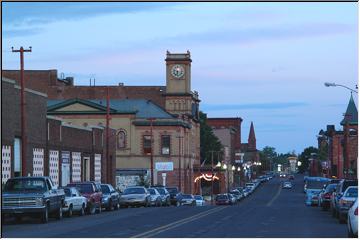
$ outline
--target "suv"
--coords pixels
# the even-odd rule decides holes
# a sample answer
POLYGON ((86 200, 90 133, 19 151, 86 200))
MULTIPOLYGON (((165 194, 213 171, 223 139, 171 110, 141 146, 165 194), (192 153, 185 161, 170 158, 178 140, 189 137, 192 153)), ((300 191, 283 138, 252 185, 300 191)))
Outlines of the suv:
POLYGON ((178 206, 179 204, 178 197, 179 199, 180 192, 179 192, 177 187, 166 187, 167 190, 170 194, 170 201, 172 205, 178 206))
POLYGON ((103 196, 100 184, 95 182, 79 182, 77 183, 71 183, 66 186, 71 187, 76 187, 82 195, 82 196, 86 197, 88 201, 87 208, 87 212, 90 214, 94 214, 97 208, 98 213, 101 213, 102 203, 102 198, 103 196))
POLYGON ((331 210, 333 218, 334 217, 338 217, 339 215, 339 201, 346 189, 350 186, 358 186, 358 180, 348 180, 342 179, 337 186, 335 191, 333 194, 330 205, 331 210))
POLYGON ((170 194, 166 188, 162 186, 153 186, 151 187, 156 188, 156 190, 160 193, 162 202, 162 206, 170 206, 171 204, 170 198, 170 194))

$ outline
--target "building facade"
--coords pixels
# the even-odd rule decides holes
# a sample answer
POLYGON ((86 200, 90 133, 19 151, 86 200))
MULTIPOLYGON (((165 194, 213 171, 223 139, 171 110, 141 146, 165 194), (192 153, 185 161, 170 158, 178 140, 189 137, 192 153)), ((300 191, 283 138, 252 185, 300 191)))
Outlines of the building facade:
POLYGON ((115 183, 115 174, 111 172, 111 166, 106 162, 104 157, 103 136, 103 128, 97 127, 81 127, 70 125, 57 118, 47 117, 46 112, 47 95, 30 89, 25 89, 26 103, 26 131, 27 139, 26 156, 22 159, 21 152, 21 142, 22 134, 20 128, 20 88, 13 79, 2 78, 2 118, 3 122, 2 139, 2 182, 4 183, 9 177, 24 176, 50 176, 56 185, 63 186, 70 182, 90 180, 100 181, 110 183, 115 183), (25 165, 25 172, 23 172, 23 165, 25 165))
MULTIPOLYGON (((62 119, 67 123, 78 126, 106 126, 106 114, 107 110, 106 99, 108 95, 110 103, 110 127, 116 130, 115 138, 117 143, 114 149, 116 153, 116 186, 121 189, 127 186, 137 184, 141 181, 156 184, 164 184, 170 186, 178 186, 184 192, 190 193, 194 191, 194 181, 193 166, 200 163, 200 143, 199 100, 198 93, 191 91, 191 59, 190 52, 184 53, 173 53, 167 52, 165 61, 166 73, 166 86, 125 86, 121 83, 117 86, 74 86, 72 78, 64 78, 58 79, 56 70, 42 71, 25 71, 25 78, 37 88, 45 91, 49 98, 47 109, 49 115, 62 119)), ((2 74, 15 77, 15 71, 7 70, 2 74)))

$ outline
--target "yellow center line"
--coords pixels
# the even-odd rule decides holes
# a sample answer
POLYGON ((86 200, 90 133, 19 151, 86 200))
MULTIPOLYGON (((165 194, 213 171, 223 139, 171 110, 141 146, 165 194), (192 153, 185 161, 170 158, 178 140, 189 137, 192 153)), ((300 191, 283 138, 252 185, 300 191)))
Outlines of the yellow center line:
POLYGON ((222 210, 223 209, 227 207, 216 207, 216 208, 208 210, 204 212, 199 213, 193 216, 183 219, 177 221, 148 231, 131 237, 132 238, 147 238, 156 235, 160 233, 171 229, 182 225, 189 222, 193 221, 211 214, 222 210))
POLYGON ((273 198, 268 202, 266 206, 269 207, 273 204, 273 203, 278 197, 279 196, 282 189, 282 185, 280 183, 279 188, 277 192, 273 198))

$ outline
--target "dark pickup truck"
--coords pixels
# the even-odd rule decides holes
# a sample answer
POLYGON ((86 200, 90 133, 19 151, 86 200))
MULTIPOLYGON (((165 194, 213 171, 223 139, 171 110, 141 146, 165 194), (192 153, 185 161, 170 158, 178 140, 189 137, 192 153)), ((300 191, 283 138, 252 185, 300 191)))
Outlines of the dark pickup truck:
POLYGON ((63 189, 57 189, 49 177, 18 177, 14 178, 10 178, 5 184, 2 195, 2 215, 5 217, 9 216, 14 217, 19 221, 23 215, 37 216, 44 223, 48 222, 49 215, 52 214, 58 219, 62 219, 62 207, 64 203, 65 195, 63 189))

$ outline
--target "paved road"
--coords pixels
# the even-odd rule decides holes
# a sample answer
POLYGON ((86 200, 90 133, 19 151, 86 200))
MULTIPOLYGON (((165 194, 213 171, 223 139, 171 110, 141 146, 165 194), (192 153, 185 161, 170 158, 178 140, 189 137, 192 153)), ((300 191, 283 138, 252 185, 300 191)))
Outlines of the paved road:
POLYGON ((332 237, 347 237, 346 225, 338 223, 336 219, 332 218, 328 212, 324 212, 316 207, 306 207, 304 203, 304 195, 302 191, 302 176, 296 176, 294 189, 289 190, 280 188, 281 179, 274 179, 265 183, 256 190, 254 194, 243 200, 240 204, 233 206, 175 207, 149 208, 132 208, 111 212, 104 212, 100 215, 66 218, 60 221, 52 220, 47 224, 41 224, 31 219, 19 224, 9 222, 3 226, 2 232, 4 237, 124 237, 186 237, 190 238, 231 237, 319 237, 327 238, 332 237))

